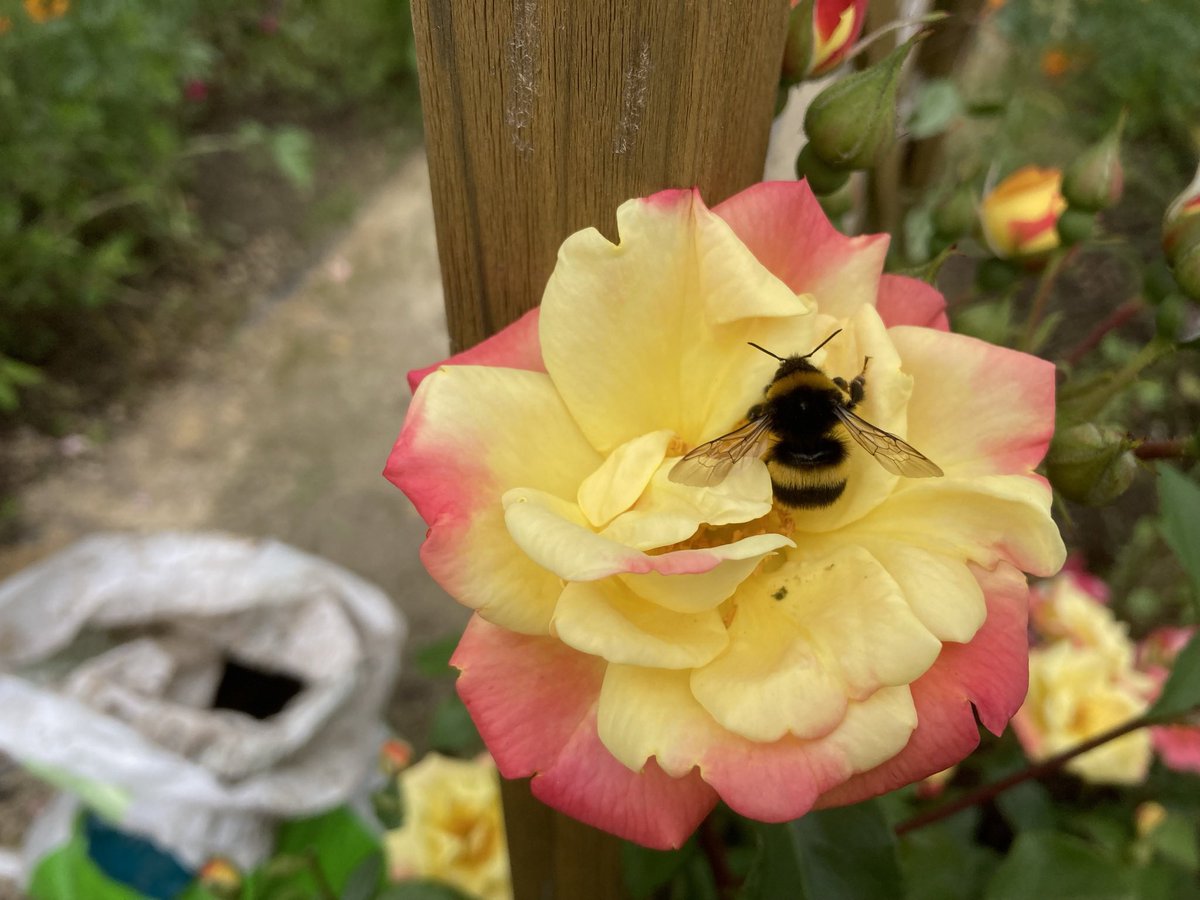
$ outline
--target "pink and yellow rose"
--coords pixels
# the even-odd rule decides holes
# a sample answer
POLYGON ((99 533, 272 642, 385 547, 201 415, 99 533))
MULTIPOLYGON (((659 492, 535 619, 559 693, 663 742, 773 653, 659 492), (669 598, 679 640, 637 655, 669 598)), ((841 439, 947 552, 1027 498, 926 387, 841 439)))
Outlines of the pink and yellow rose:
POLYGON ((571 816, 651 847, 679 846, 719 800, 752 818, 783 822, 818 807, 852 803, 941 771, 962 759, 979 741, 976 718, 998 734, 1019 706, 1026 690, 1027 573, 1052 574, 1064 559, 1046 482, 1034 473, 1054 429, 1054 367, 1043 360, 948 332, 942 296, 920 281, 882 273, 887 236, 846 237, 834 231, 805 183, 758 184, 709 210, 694 191, 667 191, 620 206, 615 245, 591 228, 566 239, 539 308, 475 348, 409 377, 416 394, 386 470, 430 525, 422 561, 449 594, 476 611, 454 655, 460 693, 504 777, 532 777, 533 794, 571 816), (712 488, 676 484, 666 475, 684 451, 735 428, 773 375, 775 362, 745 344, 752 340, 780 354, 807 352, 839 328, 844 330, 812 359, 825 372, 852 379, 871 358, 861 416, 913 444, 944 470, 944 478, 900 479, 854 447, 846 492, 827 509, 786 509, 775 503, 765 465, 755 461, 712 488))
POLYGON ((980 208, 980 221, 985 241, 996 256, 1006 258, 1034 256, 1056 248, 1061 243, 1056 224, 1068 205, 1061 192, 1062 172, 1056 169, 1027 166, 1010 174, 983 197, 980 208))
MULTIPOLYGON (((1030 759, 1041 760, 1073 747, 1142 715, 1158 690, 1155 681, 1138 668, 1136 648, 1127 631, 1127 625, 1117 619, 1107 604, 1108 587, 1078 566, 1073 566, 1037 589, 1032 606, 1032 619, 1042 642, 1029 653, 1030 681, 1028 697, 1013 721, 1014 730, 1030 759)), ((1141 728, 1076 757, 1066 764, 1066 770, 1096 783, 1135 784, 1144 780, 1153 756, 1150 732, 1141 728)))
MULTIPOLYGON (((1197 632, 1195 627, 1174 627, 1168 626, 1157 629, 1146 637, 1138 646, 1138 665, 1155 683, 1157 693, 1165 683, 1176 658, 1197 632)), ((1151 738, 1154 748, 1164 765, 1177 771, 1200 773, 1200 723, 1194 724, 1181 723, 1150 728, 1151 738)))

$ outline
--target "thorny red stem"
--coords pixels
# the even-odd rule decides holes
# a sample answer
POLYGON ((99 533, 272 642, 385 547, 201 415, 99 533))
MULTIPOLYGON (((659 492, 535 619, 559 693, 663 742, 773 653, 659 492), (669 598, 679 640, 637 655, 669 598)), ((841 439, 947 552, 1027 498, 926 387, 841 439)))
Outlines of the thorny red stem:
POLYGON ((1074 349, 1067 354, 1064 361, 1071 367, 1077 366, 1087 354, 1097 347, 1103 338, 1110 332, 1120 327, 1147 307, 1145 303, 1140 297, 1133 297, 1119 306, 1097 325, 1093 329, 1074 349))
POLYGON ((1137 445, 1133 450, 1134 455, 1139 459, 1146 460, 1188 458, 1197 456, 1197 450, 1195 440, 1188 438, 1177 438, 1177 439, 1158 441, 1144 441, 1137 445))
POLYGON ((1004 791, 1026 781, 1052 773, 1077 756, 1140 728, 1159 723, 1144 715, 1105 732, 1087 741, 1036 764, 1032 765, 996 782, 984 785, 942 806, 923 812, 900 823, 894 829, 898 836, 945 819, 965 809, 985 803, 1004 791))

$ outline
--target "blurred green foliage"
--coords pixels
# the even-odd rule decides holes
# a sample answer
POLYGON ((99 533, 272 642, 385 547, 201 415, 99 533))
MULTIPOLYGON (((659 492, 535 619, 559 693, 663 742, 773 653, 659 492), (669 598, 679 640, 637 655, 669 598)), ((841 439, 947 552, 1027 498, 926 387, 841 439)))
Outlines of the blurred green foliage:
POLYGON ((292 0, 288 3, 181 0, 100 0, 42 5, 52 11, 40 22, 12 0, 0 4, 0 413, 17 407, 20 388, 39 380, 38 367, 53 353, 64 318, 111 303, 127 285, 168 259, 195 252, 205 238, 187 191, 197 157, 214 152, 260 153, 301 190, 312 184, 312 151, 307 133, 280 120, 279 107, 336 110, 359 104, 395 107, 402 93, 395 88, 414 71, 408 5, 394 0, 292 0), (243 122, 207 134, 213 118, 243 122), (269 112, 271 128, 254 121, 269 112))

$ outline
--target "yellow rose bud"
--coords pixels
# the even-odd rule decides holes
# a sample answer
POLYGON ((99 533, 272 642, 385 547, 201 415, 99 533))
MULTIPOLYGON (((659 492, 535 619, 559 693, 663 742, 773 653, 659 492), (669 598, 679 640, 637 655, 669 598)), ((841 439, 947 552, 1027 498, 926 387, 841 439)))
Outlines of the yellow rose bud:
POLYGON ((210 893, 220 898, 237 898, 240 894, 243 882, 240 870, 231 862, 227 859, 222 857, 214 857, 204 864, 196 875, 201 886, 210 893))
POLYGON ((406 741, 399 739, 389 739, 381 745, 379 756, 379 767, 381 772, 389 778, 397 776, 410 764, 413 754, 412 746, 406 741))
POLYGON ((994 254, 1003 258, 1024 257, 1040 254, 1058 247, 1060 240, 1057 230, 1057 221, 1067 205, 1061 193, 1062 173, 1058 170, 1027 166, 1006 177, 982 199, 980 219, 985 240, 994 254))
POLYGON ((1167 811, 1163 805, 1155 801, 1147 801, 1138 805, 1135 810, 1135 827, 1139 837, 1145 837, 1158 828, 1167 819, 1167 811))

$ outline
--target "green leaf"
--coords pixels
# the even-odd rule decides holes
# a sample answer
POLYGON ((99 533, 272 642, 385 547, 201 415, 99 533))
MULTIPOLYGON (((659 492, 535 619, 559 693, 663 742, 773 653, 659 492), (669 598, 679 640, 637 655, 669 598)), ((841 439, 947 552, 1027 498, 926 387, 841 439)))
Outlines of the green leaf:
POLYGON ((1131 900, 1135 897, 1129 872, 1118 860, 1104 855, 1082 840, 1062 833, 1045 831, 1041 832, 1026 832, 1018 836, 1009 854, 990 881, 984 894, 985 900, 1030 900, 1034 898, 1053 898, 1057 900, 1131 900))
POLYGON ((996 804, 1004 818, 1016 832, 1035 830, 1051 829, 1056 825, 1054 804, 1049 794, 1041 784, 1031 780, 1022 783, 1000 793, 996 798, 996 804))
POLYGON ((659 888, 671 881, 695 852, 695 844, 689 841, 682 849, 670 851, 659 851, 648 849, 626 841, 621 848, 622 866, 625 884, 634 900, 642 900, 651 896, 659 888))
POLYGON ((962 100, 952 79, 931 79, 923 84, 917 91, 913 111, 908 122, 908 129, 911 136, 917 139, 927 138, 944 131, 963 111, 962 100))
POLYGON ((1165 719, 1178 717, 1200 706, 1200 631, 1198 631, 1175 659, 1164 687, 1158 698, 1147 712, 1147 716, 1158 719, 1165 719))
POLYGON ((293 892, 300 890, 311 896, 316 886, 310 867, 310 859, 314 861, 335 892, 344 890, 352 873, 369 857, 380 852, 379 840, 354 813, 345 806, 315 817, 285 823, 279 829, 276 842, 276 855, 253 874, 250 880, 248 896, 277 898, 280 892, 293 892))
POLYGON ((340 895, 340 900, 371 900, 375 897, 383 882, 384 870, 383 852, 376 852, 367 856, 352 870, 340 895))
POLYGON ((1200 486, 1177 470, 1168 466, 1162 466, 1159 471, 1159 490, 1161 513, 1161 528, 1164 538, 1176 555, 1189 575, 1192 585, 1193 600, 1200 609, 1200 486))
POLYGON ((470 896, 459 891, 454 887, 444 883, 431 880, 419 880, 390 885, 377 895, 376 900, 474 900, 470 896))
POLYGON ((758 861, 747 879, 745 897, 749 900, 765 900, 782 897, 802 897, 808 900, 870 900, 874 898, 896 898, 904 894, 893 831, 876 801, 811 813, 785 825, 759 825, 761 849, 758 861))
POLYGON ((1147 835, 1147 841, 1163 859, 1194 873, 1200 870, 1200 850, 1198 846, 1197 824, 1193 821, 1173 813, 1147 835))
POLYGON ((462 757, 473 756, 484 749, 484 745, 464 704, 456 695, 451 695, 440 704, 435 711, 428 738, 431 748, 437 751, 462 757))
MULTIPOLYGON (((910 832, 899 843, 899 853, 906 890, 904 900, 957 900, 978 896, 985 881, 998 862, 998 855, 974 842, 973 829, 966 831, 953 820, 910 832)), ((976 825, 978 816, 967 818, 967 824, 976 825)))
POLYGON ((457 672, 450 664, 450 660, 461 636, 457 634, 452 634, 420 647, 416 652, 414 658, 417 670, 426 677, 435 678, 456 676, 457 672))
POLYGON ((34 871, 28 890, 31 900, 61 900, 65 898, 86 898, 90 900, 143 900, 141 894, 111 880, 93 863, 88 854, 86 839, 80 828, 76 827, 69 841, 40 860, 34 871))
POLYGON ((270 152, 276 165, 293 186, 305 190, 311 189, 313 181, 313 147, 310 135, 303 130, 288 127, 280 129, 273 134, 270 143, 270 152))

